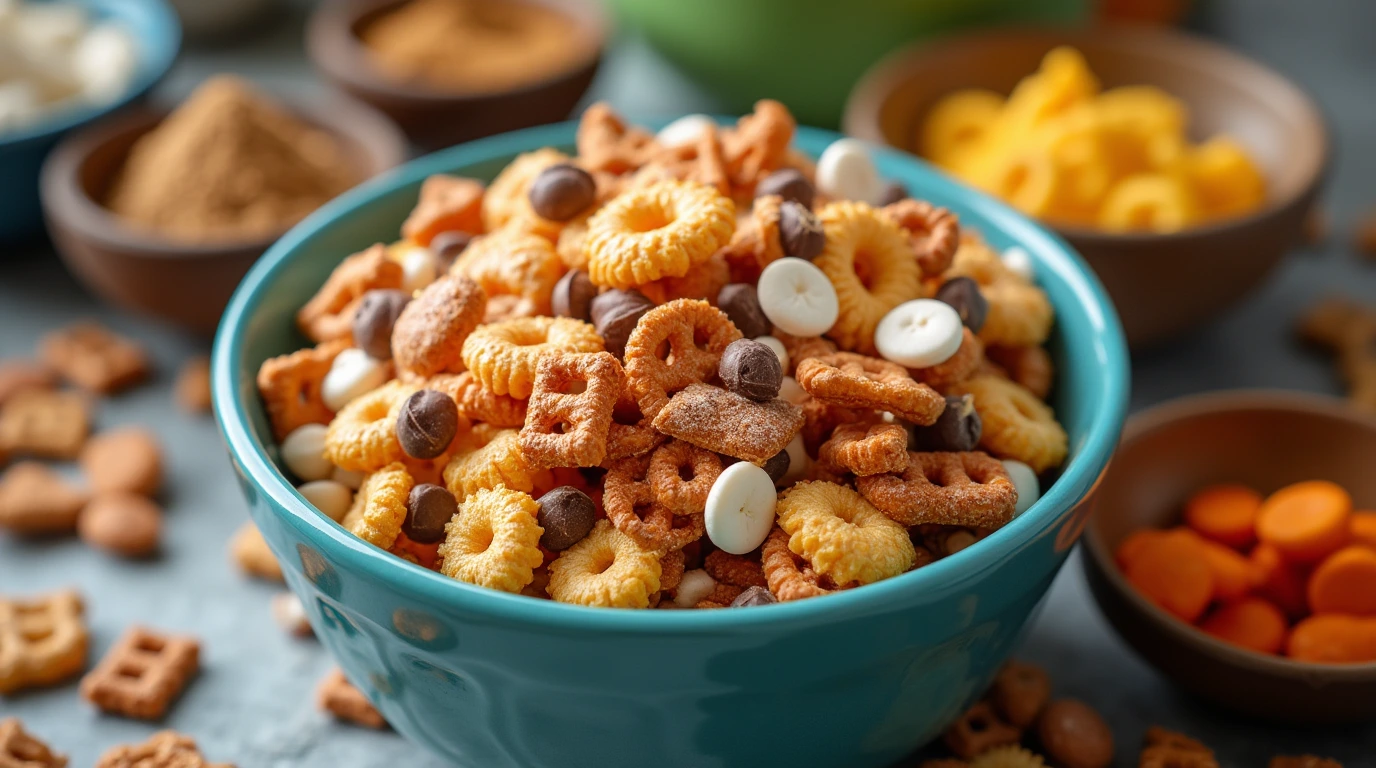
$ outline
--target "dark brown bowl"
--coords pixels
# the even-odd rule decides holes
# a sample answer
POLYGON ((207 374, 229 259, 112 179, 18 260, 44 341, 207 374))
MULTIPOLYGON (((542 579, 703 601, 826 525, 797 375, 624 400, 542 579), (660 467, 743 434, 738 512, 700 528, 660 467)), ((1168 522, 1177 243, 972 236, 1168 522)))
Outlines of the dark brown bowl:
POLYGON ((425 149, 436 149, 494 134, 566 119, 586 92, 598 68, 607 36, 607 25, 601 6, 592 0, 518 0, 550 8, 572 19, 595 44, 590 47, 586 58, 560 75, 517 88, 490 92, 443 91, 391 79, 371 65, 360 40, 359 29, 407 0, 343 0, 319 4, 308 24, 306 36, 307 51, 315 67, 336 86, 392 117, 415 143, 425 149))
POLYGON ((1371 471, 1372 456, 1376 456, 1376 418, 1357 412, 1338 399, 1295 392, 1233 391, 1187 397, 1147 410, 1128 421, 1120 446, 1099 487, 1097 510, 1084 535, 1083 567, 1096 602, 1117 633, 1150 663, 1184 689, 1230 709, 1260 718, 1291 723, 1338 723, 1368 721, 1376 717, 1376 664, 1328 665, 1303 662, 1248 651, 1221 641, 1159 609, 1130 585, 1115 564, 1114 551, 1133 530, 1178 525, 1186 497, 1207 484, 1236 481, 1266 494, 1291 483, 1313 479, 1332 480, 1348 490, 1359 507, 1376 506, 1376 474, 1371 471))
MULTIPOLYGON (((101 203, 134 142, 164 119, 166 112, 146 110, 89 127, 62 140, 42 169, 40 191, 46 224, 58 251, 72 273, 94 293, 115 305, 152 315, 199 333, 213 333, 227 300, 248 268, 284 231, 242 240, 202 244, 178 242, 128 226, 101 203)), ((318 104, 291 103, 291 109, 307 121, 334 134, 345 146, 349 157, 356 158, 363 176, 370 177, 404 162, 407 152, 405 138, 386 117, 363 105, 338 97, 318 104)))
POLYGON ((1021 78, 1035 71, 1046 52, 1062 44, 1077 47, 1105 87, 1135 84, 1158 85, 1188 105, 1192 138, 1198 140, 1223 132, 1239 139, 1262 166, 1269 185, 1267 205, 1253 214, 1170 234, 1114 234, 1084 228, 1054 227, 1090 262, 1115 302, 1130 344, 1139 348, 1174 337, 1208 320, 1258 287, 1287 251, 1302 241, 1305 220, 1326 171, 1329 150, 1326 125, 1316 106, 1300 89, 1270 69, 1215 44, 1177 32, 1157 28, 1101 27, 1081 29, 1034 29, 989 31, 900 51, 869 70, 852 93, 843 119, 846 133, 909 150, 927 112, 943 95, 964 88, 986 88, 1007 94, 1021 78))

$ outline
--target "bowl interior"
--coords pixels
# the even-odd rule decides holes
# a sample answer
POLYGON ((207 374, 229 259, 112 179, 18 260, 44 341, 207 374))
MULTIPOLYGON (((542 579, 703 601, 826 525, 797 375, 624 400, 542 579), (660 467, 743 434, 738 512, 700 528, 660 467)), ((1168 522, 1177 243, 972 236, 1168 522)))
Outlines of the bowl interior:
MULTIPOLYGON (((315 529, 340 555, 375 559, 391 578, 470 610, 619 627, 712 627, 755 620, 735 612, 601 611, 508 595, 456 582, 395 558, 386 558, 307 506, 270 460, 277 453, 253 381, 262 360, 306 345, 295 329, 293 315, 341 259, 371 243, 395 239, 425 177, 438 171, 491 179, 515 154, 548 145, 571 150, 576 126, 566 122, 492 137, 431 155, 353 191, 312 215, 284 238, 251 270, 228 307, 215 344, 213 380, 221 428, 236 460, 293 519, 298 528, 315 529)), ((875 148, 881 172, 906 184, 915 194, 950 207, 999 249, 1019 244, 1033 255, 1039 280, 1059 313, 1051 345, 1060 372, 1053 403, 1070 436, 1070 458, 1061 476, 1030 510, 974 547, 907 575, 818 600, 783 604, 762 611, 770 621, 813 615, 818 611, 874 606, 920 583, 933 594, 958 594, 967 578, 997 566, 1042 532, 1092 488, 1113 449, 1126 408, 1127 361, 1121 328, 1101 287, 1081 260, 1058 238, 996 201, 966 189, 903 153, 875 148)), ((838 135, 801 127, 794 143, 814 157, 838 135)))

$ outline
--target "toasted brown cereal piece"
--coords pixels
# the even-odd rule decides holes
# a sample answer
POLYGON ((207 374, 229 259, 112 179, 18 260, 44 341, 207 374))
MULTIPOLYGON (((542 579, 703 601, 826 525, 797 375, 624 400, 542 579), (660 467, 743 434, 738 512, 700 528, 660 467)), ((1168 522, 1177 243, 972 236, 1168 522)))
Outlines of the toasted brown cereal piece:
POLYGON ((599 102, 590 106, 583 112, 577 132, 576 141, 579 165, 590 171, 601 171, 618 175, 633 171, 640 167, 658 148, 650 134, 634 126, 629 126, 606 102, 599 102))
POLYGON ((461 255, 450 270, 450 274, 467 277, 482 287, 489 300, 487 310, 490 315, 494 300, 505 298, 513 302, 506 312, 510 317, 526 317, 551 314, 551 298, 555 285, 566 270, 552 242, 537 235, 506 228, 476 239, 461 255))
POLYGON ((902 472, 908 464, 908 432, 903 426, 895 423, 872 423, 857 422, 839 425, 833 432, 831 436, 819 449, 819 462, 836 465, 858 476, 863 476, 902 472))
POLYGON ((361 726, 380 730, 388 727, 387 722, 361 691, 350 683, 339 668, 335 668, 322 680, 317 690, 317 696, 319 707, 339 720, 361 726))
POLYGON ((739 224, 730 241, 718 251, 717 255, 728 265, 731 282, 755 284, 764 267, 776 260, 785 256, 780 235, 781 206, 783 199, 777 195, 762 195, 754 199, 748 218, 739 224))
POLYGON ((687 442, 674 440, 656 449, 651 457, 646 479, 650 485, 655 501, 679 515, 692 515, 704 512, 709 492, 722 470, 722 460, 713 452, 696 447, 687 442))
POLYGON ((1050 699, 1051 690, 1049 678, 1043 669, 1034 665, 1013 661, 1005 665, 996 678, 990 692, 990 699, 1004 720, 1014 726, 1023 729, 1031 727, 1050 699))
POLYGON ((1145 746, 1139 757, 1139 768, 1219 768, 1219 764, 1214 755, 1213 751, 1201 743, 1187 736, 1156 726, 1151 726, 1145 736, 1145 746))
POLYGON ((87 442, 80 454, 80 466, 91 488, 97 493, 117 491, 152 496, 160 489, 163 474, 161 449, 155 436, 149 430, 139 427, 125 427, 97 434, 87 442))
POLYGON ((693 609, 715 609, 729 607, 734 600, 745 590, 741 587, 717 582, 710 593, 701 598, 693 605, 693 609))
POLYGON ((325 436, 325 458, 345 471, 375 472, 394 462, 401 460, 404 454, 396 433, 397 419, 403 405, 411 394, 416 391, 416 386, 404 380, 393 380, 353 400, 343 407, 330 423, 325 436))
POLYGON ((777 399, 764 403, 756 402, 737 394, 705 384, 693 384, 672 398, 653 421, 656 430, 705 449, 761 465, 785 448, 802 426, 805 420, 801 408, 785 401, 777 399))
POLYGON ((851 488, 827 482, 799 482, 780 495, 777 510, 777 525, 790 535, 789 548, 806 559, 814 569, 840 583, 857 582, 867 584, 895 576, 912 568, 916 561, 915 549, 906 529, 888 518, 851 488))
POLYGON ((405 307, 394 325, 392 340, 393 357, 400 371, 414 377, 425 378, 444 372, 458 372, 463 370, 462 351, 466 340, 483 318, 488 297, 478 284, 465 277, 449 274, 433 282, 405 307))
POLYGON ((304 335, 316 342, 351 338, 354 316, 366 292, 377 289, 400 289, 403 281, 403 271, 401 265, 387 255, 386 245, 376 243, 365 250, 347 257, 335 268, 317 293, 298 310, 296 318, 298 327, 304 335))
POLYGON ((136 626, 130 628, 110 650, 102 660, 81 682, 81 695, 103 711, 132 718, 150 720, 160 719, 199 668, 200 642, 191 636, 168 635, 136 626))
POLYGON ((795 374, 797 366, 800 362, 808 358, 829 355, 838 351, 834 343, 823 337, 798 337, 790 335, 775 326, 772 335, 781 341, 784 346, 789 358, 789 374, 795 374))
POLYGON ((663 147, 650 154, 645 164, 636 172, 636 183, 646 184, 665 179, 686 180, 716 189, 722 196, 730 196, 732 192, 725 163, 720 134, 716 125, 704 125, 696 141, 669 147, 663 147))
POLYGON ((273 429, 275 439, 280 443, 288 434, 304 424, 328 424, 334 417, 334 411, 325 405, 322 398, 321 386, 337 355, 349 346, 349 342, 343 338, 266 360, 259 367, 256 383, 273 429))
POLYGON ((563 552, 549 565, 550 577, 548 593, 556 601, 581 605, 629 608, 649 608, 650 596, 660 591, 662 569, 660 552, 643 546, 605 520, 600 520, 589 535, 563 552))
POLYGON ((1271 758, 1267 768, 1343 768, 1342 764, 1336 760, 1312 755, 1303 755, 1301 756, 1278 756, 1271 758))
POLYGON ((604 460, 607 452, 607 438, 615 405, 620 393, 622 378, 621 365, 609 352, 591 353, 560 353, 545 355, 539 361, 524 425, 520 432, 521 448, 534 467, 596 466, 604 460))
POLYGON ((907 452, 906 465, 901 475, 876 475, 856 479, 856 486, 864 496, 890 518, 906 526, 925 524, 956 525, 976 527, 999 527, 1011 520, 1016 506, 1017 492, 1001 462, 982 452, 914 452, 907 452))
POLYGON ((756 185, 770 173, 788 165, 791 161, 790 146, 796 127, 796 122, 787 108, 778 101, 764 99, 756 102, 752 113, 741 117, 734 127, 724 133, 722 140, 727 167, 734 193, 743 197, 753 196, 756 185))
POLYGON ((673 394, 693 384, 707 381, 716 373, 722 354, 729 344, 741 338, 740 333, 723 312, 704 301, 680 299, 653 309, 642 316, 627 341, 625 356, 627 377, 644 415, 654 419, 673 394))
POLYGON ((1049 353, 1043 346, 1027 346, 1023 347, 990 347, 984 350, 988 358, 1007 372, 1008 378, 1026 388, 1039 399, 1046 400, 1050 392, 1054 378, 1054 366, 1049 353))
POLYGON ((358 537, 383 549, 391 548, 401 530, 401 526, 407 512, 407 499, 416 482, 401 462, 395 462, 366 476, 350 510, 340 524, 358 537))
POLYGON ((948 395, 973 395, 975 409, 982 422, 981 446, 996 456, 1023 461, 1038 474, 1059 465, 1068 452, 1068 437, 1064 429, 1057 421, 1053 409, 1017 383, 990 376, 978 376, 950 388, 948 395))
POLYGON ((56 375, 47 365, 35 360, 13 359, 0 360, 0 407, 15 393, 27 389, 52 389, 57 383, 56 375))
POLYGON ((950 267, 960 242, 960 229, 957 216, 945 208, 937 207, 928 202, 907 198, 880 208, 881 214, 903 229, 908 235, 913 254, 924 275, 930 277, 939 275, 950 267))
POLYGON ((661 592, 668 592, 676 589, 681 581, 686 569, 686 559, 683 550, 676 550, 663 554, 660 559, 661 569, 661 575, 660 586, 661 592))
POLYGON ((519 427, 524 425, 529 401, 505 395, 498 395, 484 388, 471 372, 466 371, 459 374, 443 374, 432 377, 425 382, 424 388, 443 392, 455 400, 461 415, 475 422, 482 422, 498 428, 519 427))
POLYGON ((538 545, 543 530, 537 522, 539 505, 529 494, 501 487, 480 490, 463 500, 458 511, 445 526, 445 539, 437 551, 442 559, 441 573, 451 578, 496 590, 518 593, 533 580, 533 570, 543 563, 543 555, 538 545))
POLYGON ((910 375, 916 380, 938 390, 942 390, 948 387, 966 380, 977 374, 985 361, 985 348, 983 342, 966 326, 962 331, 962 341, 960 346, 950 358, 936 365, 920 369, 910 369, 910 375))
POLYGON ((422 246, 428 246, 433 238, 440 232, 458 230, 475 234, 482 231, 481 212, 485 185, 474 179, 436 174, 425 179, 420 189, 418 202, 401 226, 401 233, 404 238, 422 246))
POLYGON ((209 357, 197 356, 187 360, 180 370, 174 384, 174 397, 179 406, 188 413, 202 413, 209 412, 212 406, 209 357))
POLYGON ((83 617, 84 606, 81 598, 75 591, 66 590, 27 600, 0 596, 0 695, 8 695, 27 688, 52 685, 79 674, 85 665, 89 642, 89 637, 83 617))
POLYGON ((80 514, 77 526, 81 540, 89 545, 123 557, 138 558, 149 556, 157 551, 161 540, 162 510, 148 498, 122 491, 110 491, 96 495, 80 514))
POLYGON ((1069 698, 1049 703, 1041 713, 1037 725, 1038 740, 1043 749, 1055 764, 1067 768, 1107 768, 1113 762, 1114 746, 1112 731, 1097 712, 1081 702, 1069 698))
POLYGON ((584 245, 590 279, 598 286, 626 289, 666 277, 684 277, 692 269, 708 261, 712 255, 729 242, 736 226, 733 202, 712 188, 686 181, 661 181, 642 188, 633 189, 615 198, 591 216, 584 245))
POLYGON ((714 550, 704 558, 703 569, 717 582, 743 588, 768 586, 760 559, 752 554, 742 555, 734 555, 721 550, 714 550))
POLYGON ((607 454, 603 462, 609 462, 646 453, 664 442, 668 437, 653 427, 653 419, 644 415, 639 403, 632 392, 623 370, 620 393, 612 414, 612 422, 609 427, 607 454))
POLYGON ((200 752, 196 743, 191 737, 169 730, 165 730, 156 733, 142 744, 116 746, 105 752, 94 768, 234 768, 233 764, 208 762, 200 752))
POLYGON ((656 304, 666 304, 677 299, 702 300, 715 304, 716 298, 723 286, 730 282, 730 271, 724 258, 715 253, 703 264, 681 277, 667 277, 641 285, 635 288, 656 304))
POLYGON ((850 588, 857 585, 851 584, 838 586, 829 576, 816 572, 805 559, 791 551, 789 544, 789 534, 777 527, 770 533, 762 547, 762 568, 769 590, 779 601, 784 602, 820 596, 842 589, 850 588))
POLYGON ((271 603, 271 614, 278 625, 292 635, 298 637, 309 637, 314 633, 310 624, 303 604, 297 596, 289 592, 282 592, 273 596, 271 603))
POLYGON ((1015 745, 1020 741, 1021 733, 1018 729, 1002 721, 988 702, 981 701, 965 712, 943 735, 943 740, 947 747, 958 756, 965 759, 971 759, 994 747, 1009 745, 1015 745))
POLYGON ((66 756, 55 752, 45 743, 26 731, 18 719, 13 717, 0 720, 0 766, 7 768, 66 768, 68 761, 66 756))
POLYGON ((498 430, 488 438, 476 428, 470 439, 463 440, 442 472, 445 486, 461 501, 480 490, 504 485, 513 490, 529 493, 534 492, 537 486, 547 486, 548 472, 532 465, 521 446, 518 431, 513 429, 498 430))
POLYGON ((25 389, 10 397, 0 409, 0 453, 23 454, 55 459, 73 459, 78 455, 87 438, 90 428, 90 405, 87 397, 75 392, 64 392, 35 389, 25 389))
POLYGON ((86 492, 69 484, 64 478, 38 462, 21 462, 11 467, 0 476, 0 527, 20 535, 44 535, 70 533, 75 530, 79 514, 90 498, 86 492))
POLYGON ((1043 758, 1027 749, 1014 745, 1004 745, 995 747, 984 752, 974 758, 969 764, 970 768, 1045 768, 1046 764, 1043 758))
POLYGON ((581 353, 601 352, 604 348, 602 339, 590 324, 570 318, 530 317, 518 318, 481 326, 468 336, 462 347, 462 361, 486 389, 500 395, 509 395, 521 399, 530 398, 539 362, 544 355, 558 352, 581 353))
POLYGON ((822 445, 828 440, 839 425, 857 422, 869 423, 875 419, 874 412, 867 410, 857 411, 830 404, 809 396, 801 405, 805 419, 801 432, 806 450, 810 456, 818 456, 822 445))
POLYGON ((919 425, 931 425, 945 408, 945 399, 929 386, 913 380, 903 367, 888 361, 847 352, 838 352, 804 359, 797 364, 795 376, 802 389, 812 396, 827 403, 848 408, 882 410, 919 425))
POLYGON ((93 322, 80 322, 45 335, 39 345, 40 355, 44 363, 74 385, 95 393, 108 394, 145 381, 150 370, 148 357, 143 348, 134 342, 120 336, 93 322))
POLYGON ((605 477, 602 500, 607 517, 618 530, 628 536, 640 547, 660 554, 682 549, 702 537, 706 530, 703 513, 676 515, 667 507, 657 502, 648 475, 652 457, 643 455, 619 460, 610 465, 605 477))
POLYGON ((899 305, 922 295, 920 268, 913 257, 906 233, 891 221, 864 202, 836 201, 823 207, 819 214, 825 233, 824 250, 813 262, 828 278, 836 291, 839 305, 839 318, 826 334, 842 349, 867 354, 875 354, 874 330, 888 312, 899 305))
POLYGON ((245 574, 270 581, 284 581, 281 567, 259 530, 250 520, 240 527, 230 542, 230 552, 233 560, 245 574))

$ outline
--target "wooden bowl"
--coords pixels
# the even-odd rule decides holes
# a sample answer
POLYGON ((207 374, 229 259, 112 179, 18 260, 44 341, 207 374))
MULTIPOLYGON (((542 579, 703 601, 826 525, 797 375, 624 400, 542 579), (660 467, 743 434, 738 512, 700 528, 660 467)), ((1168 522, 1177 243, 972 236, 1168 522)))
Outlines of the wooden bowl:
MULTIPOLYGON (((251 265, 288 228, 261 237, 201 244, 180 242, 131 227, 102 205, 111 183, 135 141, 156 126, 168 112, 146 110, 88 128, 63 140, 42 168, 40 192, 45 219, 56 248, 72 273, 92 292, 116 305, 155 316, 197 333, 212 334, 235 286, 251 265)), ((303 119, 333 133, 345 146, 347 157, 356 158, 363 179, 403 163, 407 154, 405 138, 389 120, 366 106, 340 98, 317 104, 292 103, 290 108, 303 119)))
POLYGON ((512 89, 482 92, 444 91, 391 79, 370 64, 358 32, 373 20, 408 0, 344 0, 319 4, 307 24, 306 49, 315 67, 334 85, 383 112, 397 122, 413 142, 425 149, 436 149, 490 135, 566 119, 587 90, 599 66, 607 35, 607 24, 601 6, 591 0, 518 0, 552 9, 569 18, 596 44, 589 46, 587 56, 571 68, 551 78, 512 89))
POLYGON ((1236 481, 1266 494, 1298 480, 1328 479, 1348 489, 1358 507, 1376 507, 1376 476, 1370 464, 1376 453, 1376 418, 1357 412, 1338 399, 1295 392, 1233 391, 1187 397, 1145 411, 1128 421, 1120 446, 1100 485, 1098 508, 1084 535, 1083 566, 1096 602, 1117 633, 1152 665, 1184 689, 1227 708, 1256 717, 1289 723, 1338 723, 1368 721, 1376 717, 1376 664, 1323 665, 1256 653, 1220 641, 1158 608, 1129 584, 1116 565, 1113 552, 1130 532, 1144 527, 1161 528, 1178 524, 1186 497, 1206 484, 1236 481))
POLYGON ((1131 345, 1139 348, 1177 336, 1208 320, 1258 287, 1289 249, 1303 241, 1305 219, 1326 172, 1329 144, 1324 119, 1312 101, 1297 87, 1273 71, 1211 42, 1159 28, 1100 27, 1083 29, 1022 29, 985 32, 901 51, 879 63, 858 83, 847 105, 843 130, 858 137, 911 150, 927 112, 944 94, 974 86, 1006 93, 1023 77, 1035 71, 1045 53, 1061 44, 1077 47, 1105 87, 1145 83, 1163 88, 1188 105, 1192 140, 1227 132, 1243 143, 1262 167, 1268 182, 1268 203, 1255 213, 1170 234, 1122 234, 1053 225, 1089 261, 1115 301, 1131 345))

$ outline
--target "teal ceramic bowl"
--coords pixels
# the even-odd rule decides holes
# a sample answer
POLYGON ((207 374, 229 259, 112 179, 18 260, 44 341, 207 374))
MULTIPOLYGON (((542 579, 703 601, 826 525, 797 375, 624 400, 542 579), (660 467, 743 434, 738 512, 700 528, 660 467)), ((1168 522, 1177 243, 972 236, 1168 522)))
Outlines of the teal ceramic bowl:
POLYGON ((39 195, 40 168, 52 147, 71 130, 102 118, 142 98, 170 69, 180 48, 181 32, 176 13, 162 0, 83 0, 80 4, 88 8, 93 20, 118 20, 128 29, 138 45, 139 58, 137 71, 126 92, 115 101, 97 106, 82 106, 54 113, 35 125, 17 132, 0 132, 0 242, 19 240, 39 233, 43 227, 39 195))
MULTIPOLYGON (((567 122, 488 138, 422 158, 347 193, 301 223, 270 250, 247 275, 226 310, 215 344, 212 375, 216 415, 253 518, 282 564, 287 583, 302 600, 319 639, 399 732, 461 766, 503 767, 787 765, 857 767, 886 765, 937 735, 981 693, 1015 645, 1091 512, 1093 491, 1118 441, 1130 386, 1125 341, 1110 302, 1088 268, 1063 241, 1005 206, 947 179, 908 155, 876 148, 880 169, 921 196, 950 207, 1000 249, 1017 243, 1029 251, 1058 315, 1052 347, 1060 375, 1054 404, 1070 435, 1070 459, 1061 476, 1027 512, 977 545, 904 576, 827 597, 757 608, 708 611, 629 611, 565 605, 474 587, 407 563, 359 540, 309 506, 274 463, 276 451, 253 381, 262 360, 303 347, 292 316, 344 256, 368 244, 393 239, 427 175, 443 172, 490 178, 516 154, 549 144, 571 151, 576 126, 567 122)), ((815 156, 838 135, 800 128, 796 145, 815 156)))

